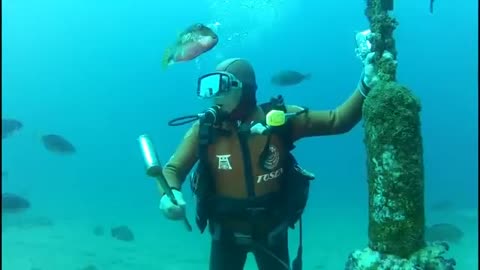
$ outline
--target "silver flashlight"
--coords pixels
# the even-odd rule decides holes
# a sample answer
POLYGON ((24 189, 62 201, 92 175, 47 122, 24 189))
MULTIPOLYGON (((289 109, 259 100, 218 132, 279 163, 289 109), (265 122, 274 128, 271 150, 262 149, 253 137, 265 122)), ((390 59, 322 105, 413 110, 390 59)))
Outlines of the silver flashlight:
MULTIPOLYGON (((153 144, 151 140, 148 135, 144 134, 144 135, 139 136, 138 140, 144 161, 147 175, 155 178, 167 196, 169 197, 173 204, 178 205, 178 203, 173 193, 171 188, 165 178, 163 174, 162 167, 159 162, 158 157, 153 144)), ((192 231, 192 227, 185 216, 184 221, 185 225, 188 231, 192 231)))

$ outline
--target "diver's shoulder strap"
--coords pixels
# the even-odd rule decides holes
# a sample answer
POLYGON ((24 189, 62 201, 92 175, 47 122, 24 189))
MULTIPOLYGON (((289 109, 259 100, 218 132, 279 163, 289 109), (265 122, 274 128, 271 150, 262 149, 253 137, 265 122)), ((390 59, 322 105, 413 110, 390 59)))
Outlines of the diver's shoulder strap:
MULTIPOLYGON (((283 141, 283 142, 287 147, 287 149, 291 150, 295 147, 293 143, 292 134, 292 125, 291 121, 287 120, 285 124, 272 130, 272 132, 278 135, 283 141)), ((273 110, 279 110, 287 112, 287 108, 281 95, 271 98, 269 102, 266 102, 259 105, 265 114, 273 110)))
POLYGON ((212 125, 205 122, 201 121, 199 127, 198 136, 199 142, 198 153, 199 159, 202 163, 208 160, 208 146, 212 141, 212 125))
POLYGON ((218 136, 230 136, 231 132, 227 130, 222 129, 208 122, 209 121, 200 120, 199 128, 198 133, 198 152, 199 160, 207 160, 208 158, 207 152, 209 145, 213 144, 218 136))
POLYGON ((209 145, 213 142, 214 138, 213 132, 213 128, 212 124, 207 123, 201 120, 200 123, 198 133, 199 140, 198 145, 198 161, 196 171, 198 175, 196 191, 194 191, 200 199, 197 198, 196 221, 198 227, 201 233, 203 233, 208 223, 208 213, 205 195, 209 190, 212 184, 211 172, 208 165, 209 161, 208 153, 208 149, 209 145))

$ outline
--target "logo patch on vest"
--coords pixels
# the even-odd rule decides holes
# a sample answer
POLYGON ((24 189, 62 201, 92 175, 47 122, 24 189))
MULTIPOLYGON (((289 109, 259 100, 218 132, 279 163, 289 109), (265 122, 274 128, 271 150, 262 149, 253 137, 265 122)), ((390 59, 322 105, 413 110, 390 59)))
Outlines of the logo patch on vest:
POLYGON ((277 168, 280 158, 279 152, 277 148, 275 146, 271 145, 269 148, 269 152, 268 157, 265 161, 264 165, 267 170, 272 170, 276 168, 277 168))
POLYGON ((221 170, 232 170, 232 167, 229 159, 231 155, 229 154, 227 155, 216 155, 218 159, 218 169, 221 170))
POLYGON ((266 182, 270 181, 271 180, 277 179, 279 177, 283 174, 283 168, 280 168, 276 170, 269 173, 257 176, 257 183, 266 182))

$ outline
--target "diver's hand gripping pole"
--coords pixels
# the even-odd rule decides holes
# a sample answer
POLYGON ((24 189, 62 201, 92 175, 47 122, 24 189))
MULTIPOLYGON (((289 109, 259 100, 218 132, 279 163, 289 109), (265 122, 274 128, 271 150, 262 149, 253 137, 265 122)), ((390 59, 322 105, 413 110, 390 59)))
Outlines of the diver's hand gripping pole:
MULTIPOLYGON (((147 175, 155 178, 162 188, 167 196, 169 197, 173 204, 178 205, 178 203, 173 193, 171 188, 165 178, 163 174, 162 167, 158 161, 158 157, 152 142, 148 135, 143 135, 139 136, 138 140, 140 145, 140 149, 142 153, 144 159, 146 170, 147 175)), ((192 227, 189 222, 185 216, 183 221, 188 231, 192 231, 192 227)))

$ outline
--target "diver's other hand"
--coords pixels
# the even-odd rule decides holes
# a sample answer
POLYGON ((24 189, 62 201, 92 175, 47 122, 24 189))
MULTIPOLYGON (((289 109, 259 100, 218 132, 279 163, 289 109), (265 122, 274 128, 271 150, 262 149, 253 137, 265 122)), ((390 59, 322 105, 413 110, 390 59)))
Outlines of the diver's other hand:
POLYGON ((173 189, 172 192, 174 196, 177 201, 178 205, 175 205, 172 201, 167 195, 163 195, 160 200, 160 204, 159 207, 162 212, 168 219, 175 220, 180 220, 184 218, 185 216, 185 207, 186 203, 181 192, 177 190, 173 189))
MULTIPOLYGON (((375 52, 370 52, 366 57, 363 63, 364 67, 364 74, 363 81, 367 87, 372 88, 378 81, 379 80, 376 68, 375 69, 374 60, 375 52)), ((387 59, 393 59, 393 55, 389 52, 385 51, 382 56, 382 58, 387 59)))

